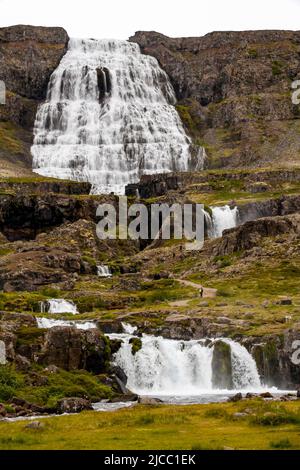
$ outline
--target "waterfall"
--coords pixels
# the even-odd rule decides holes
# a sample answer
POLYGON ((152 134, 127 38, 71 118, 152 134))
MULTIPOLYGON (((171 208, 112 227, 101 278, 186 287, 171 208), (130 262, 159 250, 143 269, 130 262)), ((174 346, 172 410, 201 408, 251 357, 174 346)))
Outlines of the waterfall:
POLYGON ((100 265, 98 266, 97 267, 97 273, 99 277, 111 277, 112 275, 110 270, 108 266, 106 265, 100 265))
POLYGON ((97 328, 96 324, 93 322, 83 322, 69 321, 53 319, 50 319, 42 317, 38 317, 36 318, 38 327, 39 328, 49 329, 57 326, 64 327, 74 327, 78 329, 86 330, 90 329, 97 328))
MULTIPOLYGON (((93 184, 92 193, 123 193, 126 184, 137 182, 142 174, 153 174, 174 171, 187 171, 192 164, 191 141, 186 135, 174 105, 176 101, 175 94, 167 75, 160 67, 156 59, 150 56, 141 54, 138 44, 116 40, 70 39, 68 51, 51 77, 49 82, 46 102, 39 107, 36 117, 34 129, 34 143, 31 150, 33 157, 33 171, 41 175, 80 181, 89 181, 93 184)), ((198 170, 205 155, 204 149, 200 148, 196 165, 198 170)))
POLYGON ((205 218, 207 229, 207 231, 209 238, 216 238, 221 237, 224 230, 232 228, 237 226, 238 207, 230 208, 229 204, 224 206, 218 206, 210 208, 212 212, 212 217, 205 211, 205 218))
POLYGON ((232 375, 233 383, 235 389, 246 389, 250 387, 259 388, 261 384, 255 360, 249 353, 244 346, 241 345, 237 342, 227 339, 223 339, 224 342, 230 345, 231 349, 232 375))
MULTIPOLYGON (((143 347, 133 355, 131 342, 132 334, 117 335, 123 342, 120 349, 115 355, 115 363, 123 369, 128 378, 127 387, 134 392, 143 395, 199 395, 205 393, 213 392, 212 380, 213 372, 212 366, 214 346, 214 342, 221 340, 200 340, 180 341, 145 335, 141 339, 143 347)), ((229 339, 221 339, 230 345, 233 389, 238 390, 243 389, 247 390, 260 389, 261 386, 259 376, 254 359, 242 345, 229 339)))
POLYGON ((52 314, 67 313, 77 314, 78 312, 76 305, 72 302, 71 301, 67 301, 64 299, 52 299, 44 302, 40 302, 41 312, 42 313, 48 313, 52 314))

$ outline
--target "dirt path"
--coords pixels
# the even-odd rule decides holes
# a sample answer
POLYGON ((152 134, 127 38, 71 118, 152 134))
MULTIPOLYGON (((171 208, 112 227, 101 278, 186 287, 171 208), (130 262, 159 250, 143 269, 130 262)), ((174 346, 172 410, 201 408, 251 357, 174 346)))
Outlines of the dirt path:
POLYGON ((203 287, 202 285, 188 280, 180 279, 173 279, 175 280, 182 284, 186 286, 192 287, 199 290, 203 288, 203 293, 202 298, 212 298, 216 297, 217 293, 217 289, 203 287))

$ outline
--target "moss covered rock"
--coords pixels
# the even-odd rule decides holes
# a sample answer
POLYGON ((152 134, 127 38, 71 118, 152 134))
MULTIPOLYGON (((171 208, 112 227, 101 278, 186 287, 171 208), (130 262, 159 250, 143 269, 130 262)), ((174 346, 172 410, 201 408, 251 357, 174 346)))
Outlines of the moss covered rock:
POLYGON ((133 355, 135 355, 142 347, 142 340, 139 338, 133 337, 135 338, 131 338, 129 342, 130 343, 132 347, 131 350, 133 355))

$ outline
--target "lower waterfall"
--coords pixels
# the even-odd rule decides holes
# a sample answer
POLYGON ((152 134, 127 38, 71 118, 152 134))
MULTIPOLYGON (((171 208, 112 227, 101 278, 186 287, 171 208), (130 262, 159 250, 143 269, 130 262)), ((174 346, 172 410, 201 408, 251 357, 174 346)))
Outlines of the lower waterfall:
POLYGON ((231 208, 228 204, 224 206, 211 207, 211 215, 207 212, 205 213, 205 217, 207 229, 208 237, 211 238, 216 238, 221 237, 224 230, 232 228, 237 226, 238 207, 231 208))
MULTIPOLYGON (((141 395, 199 395, 205 393, 210 393, 214 391, 212 383, 213 370, 212 366, 214 346, 215 342, 220 340, 192 340, 188 341, 174 340, 146 335, 141 337, 142 347, 133 355, 130 340, 133 336, 128 334, 110 335, 119 337, 123 342, 120 349, 115 355, 115 363, 124 371, 128 378, 127 387, 132 391, 141 395)), ((237 342, 223 338, 222 341, 230 345, 233 390, 261 390, 261 384, 255 361, 245 348, 237 342)))

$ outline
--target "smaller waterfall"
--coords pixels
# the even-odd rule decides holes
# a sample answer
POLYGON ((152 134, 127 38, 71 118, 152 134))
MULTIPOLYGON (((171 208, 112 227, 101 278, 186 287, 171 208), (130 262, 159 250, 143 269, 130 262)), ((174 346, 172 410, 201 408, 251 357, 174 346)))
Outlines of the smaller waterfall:
POLYGON ((97 267, 97 275, 100 277, 111 277, 112 275, 112 274, 108 266, 106 265, 100 265, 98 266, 97 267))
POLYGON ((66 313, 77 314, 79 313, 75 304, 71 301, 67 301, 64 299, 51 299, 40 303, 41 309, 41 313, 46 313, 55 314, 66 313))
MULTIPOLYGON (((142 343, 142 348, 133 355, 131 341, 135 331, 126 327, 127 333, 109 336, 114 337, 119 337, 123 342, 121 347, 115 355, 115 363, 123 369, 128 378, 127 387, 134 392, 143 395, 199 395, 219 390, 213 388, 212 379, 214 371, 212 366, 214 349, 214 343, 221 340, 196 340, 184 341, 167 339, 148 335, 143 335, 141 339, 142 343)), ((229 339, 221 339, 230 345, 233 390, 256 390, 261 388, 259 376, 254 359, 242 345, 229 339)))
POLYGON ((36 320, 37 320, 38 328, 40 328, 49 329, 57 326, 66 327, 74 327, 78 329, 86 330, 90 329, 97 328, 96 323, 92 322, 83 322, 69 321, 53 319, 50 319, 42 317, 37 317, 36 320))
POLYGON ((237 221, 238 211, 237 207, 232 208, 228 205, 224 205, 226 206, 221 206, 211 207, 212 215, 211 217, 206 211, 205 214, 205 219, 207 228, 208 238, 217 238, 222 236, 224 230, 232 228, 237 226, 237 221))
POLYGON ((124 322, 122 322, 122 326, 124 331, 124 333, 131 335, 135 335, 133 334, 137 331, 137 327, 124 322))
POLYGON ((231 351, 232 373, 233 384, 235 389, 239 389, 258 388, 261 386, 256 364, 254 359, 244 347, 237 342, 227 339, 223 339, 223 343, 224 342, 230 345, 231 351))

